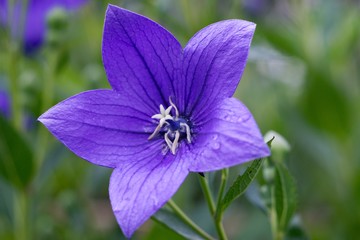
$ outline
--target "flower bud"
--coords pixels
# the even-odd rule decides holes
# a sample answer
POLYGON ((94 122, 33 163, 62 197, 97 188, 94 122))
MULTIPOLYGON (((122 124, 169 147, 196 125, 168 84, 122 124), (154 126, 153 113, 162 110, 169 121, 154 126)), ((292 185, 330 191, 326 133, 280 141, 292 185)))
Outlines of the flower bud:
POLYGON ((60 7, 55 7, 57 8, 52 9, 47 16, 47 26, 50 31, 62 31, 67 28, 68 22, 68 15, 64 9, 60 7))
POLYGON ((268 167, 264 168, 263 169, 263 176, 265 181, 269 183, 273 181, 275 177, 275 168, 271 166, 268 167))
POLYGON ((284 159, 284 155, 291 150, 290 144, 288 142, 283 136, 278 133, 274 131, 271 130, 265 134, 264 138, 265 142, 269 141, 270 140, 274 137, 273 141, 271 142, 271 146, 272 156, 273 160, 277 161, 281 161, 284 159))

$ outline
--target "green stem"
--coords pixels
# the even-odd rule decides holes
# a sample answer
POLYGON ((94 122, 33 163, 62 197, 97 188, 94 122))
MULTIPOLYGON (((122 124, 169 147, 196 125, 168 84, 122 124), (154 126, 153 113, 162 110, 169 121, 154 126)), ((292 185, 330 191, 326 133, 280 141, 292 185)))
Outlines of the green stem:
POLYGON ((10 39, 9 46, 9 57, 8 74, 10 83, 11 103, 11 112, 13 121, 15 128, 19 131, 21 131, 23 126, 22 122, 22 113, 21 98, 20 100, 21 93, 19 85, 19 67, 18 69, 19 63, 19 58, 20 58, 17 46, 13 43, 12 43, 10 39))
POLYGON ((14 227, 15 239, 18 240, 23 240, 30 239, 30 238, 28 230, 28 208, 27 204, 28 204, 25 190, 19 190, 21 191, 15 193, 14 200, 14 227))
POLYGON ((277 222, 277 216, 276 209, 275 190, 274 186, 270 185, 269 186, 271 197, 271 204, 270 213, 269 215, 271 227, 273 238, 275 240, 283 240, 284 236, 283 238, 284 235, 279 226, 277 222))
POLYGON ((209 209, 210 213, 213 218, 215 224, 216 230, 220 239, 221 240, 227 240, 227 237, 222 223, 221 218, 216 217, 216 209, 215 205, 209 186, 207 181, 205 177, 201 177, 200 175, 200 183, 204 193, 209 209))
POLYGON ((212 237, 202 229, 189 218, 176 204, 173 200, 170 199, 167 203, 169 206, 174 212, 176 214, 188 225, 195 231, 200 235, 206 239, 211 240, 215 239, 212 237))
POLYGON ((221 181, 218 195, 217 202, 216 213, 214 217, 215 222, 217 230, 221 239, 227 239, 224 228, 222 223, 222 219, 223 213, 221 205, 223 196, 227 181, 228 177, 228 172, 230 171, 226 168, 227 169, 223 169, 221 173, 221 181))
POLYGON ((227 181, 229 172, 228 168, 224 168, 226 169, 222 169, 221 174, 221 181, 219 189, 218 197, 217 199, 216 214, 217 220, 218 218, 221 222, 222 216, 223 210, 222 212, 221 205, 223 196, 227 181))
MULTIPOLYGON (((21 94, 19 80, 19 69, 20 51, 23 45, 23 35, 18 36, 18 38, 14 40, 9 31, 8 36, 8 47, 9 51, 8 74, 10 83, 11 103, 11 111, 13 122, 15 127, 18 131, 22 131, 23 127, 23 112, 21 100, 21 94)), ((23 0, 20 15, 20 27, 19 33, 23 33, 23 31, 25 24, 25 19, 27 7, 27 0, 23 0)), ((15 1, 11 1, 8 5, 8 14, 9 12, 8 20, 9 26, 13 18, 14 20, 15 8, 15 1)))
POLYGON ((206 199, 211 216, 214 216, 216 209, 214 201, 210 190, 209 186, 205 177, 199 176, 201 186, 206 199))
POLYGON ((44 77, 42 93, 42 103, 41 110, 44 111, 48 109, 51 105, 53 100, 54 94, 55 75, 56 67, 58 59, 58 53, 56 53, 52 52, 47 54, 47 60, 44 64, 44 77))
MULTIPOLYGON (((45 112, 52 104, 54 96, 54 85, 56 76, 55 73, 56 66, 58 59, 58 53, 51 53, 53 54, 48 54, 46 63, 44 63, 45 67, 44 68, 44 78, 43 76, 44 81, 42 85, 43 86, 41 100, 41 112, 45 112)), ((37 169, 40 169, 44 160, 46 153, 48 143, 49 139, 49 135, 45 127, 40 127, 37 134, 38 140, 38 146, 42 147, 37 148, 36 155, 36 159, 37 169)))

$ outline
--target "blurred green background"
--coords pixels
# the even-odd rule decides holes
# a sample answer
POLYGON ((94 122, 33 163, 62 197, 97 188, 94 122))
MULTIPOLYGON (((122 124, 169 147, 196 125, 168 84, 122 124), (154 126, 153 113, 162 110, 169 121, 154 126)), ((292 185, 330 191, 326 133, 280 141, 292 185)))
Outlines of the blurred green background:
MULTIPOLYGON (((46 109, 72 95, 89 89, 109 88, 101 61, 101 44, 104 16, 108 2, 149 17, 158 22, 174 34, 184 46, 193 34, 207 25, 217 21, 233 18, 254 21, 257 25, 247 66, 235 96, 243 101, 252 112, 263 133, 273 129, 283 135, 290 143, 292 149, 286 156, 286 163, 295 178, 298 189, 298 212, 309 239, 356 239, 360 233, 360 2, 356 0, 339 1, 333 0, 217 0, 150 0, 106 1, 91 1, 76 12, 70 13, 66 18, 67 26, 59 35, 51 36, 49 30, 45 45, 35 53, 28 55, 20 54, 10 57, 14 46, 3 31, 0 36, 0 90, 9 92, 12 86, 10 79, 17 78, 20 113, 23 123, 17 123, 10 118, 1 117, 0 141, 8 143, 10 151, 24 162, 15 163, 17 171, 14 176, 3 175, 0 179, 0 239, 22 239, 21 229, 25 229, 26 239, 123 239, 121 232, 113 215, 108 197, 108 184, 111 170, 95 166, 78 158, 56 140, 36 119, 46 109), (9 68, 14 60, 16 64, 15 70, 9 68)), ((270 225, 266 216, 245 198, 236 201, 225 214, 225 227, 231 239, 271 239, 270 225)), ((213 234, 214 230, 195 174, 191 174, 174 197, 177 203, 202 227, 213 234)), ((183 239, 150 219, 135 235, 133 239, 183 239)), ((230 170, 235 174, 241 171, 241 166, 230 170)))

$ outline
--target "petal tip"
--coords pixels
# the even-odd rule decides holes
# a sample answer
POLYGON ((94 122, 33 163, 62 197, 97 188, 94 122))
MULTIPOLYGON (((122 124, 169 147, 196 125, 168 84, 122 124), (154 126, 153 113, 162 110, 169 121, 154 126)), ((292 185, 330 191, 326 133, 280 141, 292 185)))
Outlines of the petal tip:
POLYGON ((37 119, 37 121, 38 121, 45 125, 46 116, 48 112, 47 110, 46 112, 40 115, 37 119))
POLYGON ((118 9, 119 7, 115 5, 111 4, 108 4, 107 9, 107 11, 114 9, 118 9))
POLYGON ((130 239, 134 233, 135 233, 136 229, 132 229, 128 227, 126 227, 120 224, 120 220, 121 216, 120 211, 116 210, 113 210, 115 217, 117 221, 121 228, 121 230, 123 234, 126 238, 126 239, 130 239))

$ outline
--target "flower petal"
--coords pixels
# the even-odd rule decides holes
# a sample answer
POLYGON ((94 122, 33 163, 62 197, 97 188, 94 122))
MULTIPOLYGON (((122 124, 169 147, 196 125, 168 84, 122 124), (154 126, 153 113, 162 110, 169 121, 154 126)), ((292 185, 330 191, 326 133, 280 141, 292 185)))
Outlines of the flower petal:
POLYGON ((233 166, 239 164, 258 158, 267 156, 271 153, 264 141, 262 136, 252 115, 246 107, 238 100, 234 98, 229 98, 222 101, 207 118, 202 119, 199 128, 199 132, 194 140, 194 144, 185 158, 192 159, 192 164, 190 167, 190 171, 200 172, 211 171, 233 166))
POLYGON ((169 200, 177 190, 188 174, 188 163, 180 159, 180 155, 174 156, 171 154, 164 155, 160 154, 156 154, 142 159, 134 158, 132 162, 127 162, 118 167, 114 170, 110 180, 110 184, 109 191, 112 207, 117 220, 125 236, 130 238, 134 231, 138 228, 169 200))
POLYGON ((127 98, 115 91, 111 90, 93 90, 76 95, 58 104, 42 115, 39 119, 50 131, 54 135, 71 150, 79 156, 95 164, 110 167, 115 167, 121 162, 144 157, 154 152, 161 153, 163 142, 160 138, 148 142, 148 138, 154 129, 154 125, 150 117, 142 112, 141 108, 134 107, 131 102, 127 98))
POLYGON ((151 20, 142 16, 124 9, 109 4, 106 14, 106 17, 104 29, 102 53, 104 66, 109 82, 113 89, 119 91, 123 94, 127 94, 132 100, 140 103, 147 107, 152 114, 157 113, 160 104, 168 105, 168 99, 173 93, 173 80, 178 77, 181 72, 181 60, 182 48, 178 41, 165 29, 151 20))
POLYGON ((177 82, 176 87, 180 89, 176 97, 183 101, 177 100, 179 110, 187 116, 195 116, 200 114, 213 104, 233 95, 239 82, 245 67, 252 38, 255 28, 255 24, 241 20, 226 20, 211 25, 201 30, 189 41, 184 50, 184 66, 185 82, 177 82))

